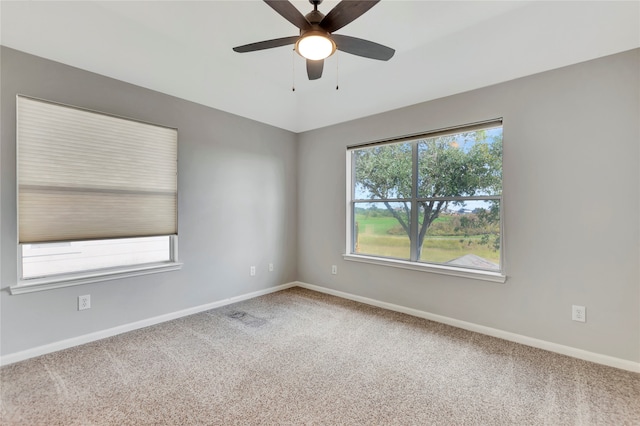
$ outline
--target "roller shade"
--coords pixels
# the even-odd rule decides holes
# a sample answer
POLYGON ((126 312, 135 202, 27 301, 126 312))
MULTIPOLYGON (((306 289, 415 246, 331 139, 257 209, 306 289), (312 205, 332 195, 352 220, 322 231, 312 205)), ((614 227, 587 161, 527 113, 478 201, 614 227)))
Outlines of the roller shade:
POLYGON ((177 130, 18 95, 17 100, 17 162, 19 243, 27 243, 177 234, 177 130))

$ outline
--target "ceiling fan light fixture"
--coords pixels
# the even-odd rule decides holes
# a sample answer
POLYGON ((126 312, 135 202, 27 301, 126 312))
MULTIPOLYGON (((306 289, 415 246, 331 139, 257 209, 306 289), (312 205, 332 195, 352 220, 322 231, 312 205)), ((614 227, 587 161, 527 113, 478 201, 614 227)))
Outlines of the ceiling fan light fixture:
POLYGON ((305 58, 311 60, 322 60, 332 55, 336 49, 335 43, 329 38, 327 34, 320 31, 309 31, 301 37, 296 43, 295 48, 298 53, 305 58))

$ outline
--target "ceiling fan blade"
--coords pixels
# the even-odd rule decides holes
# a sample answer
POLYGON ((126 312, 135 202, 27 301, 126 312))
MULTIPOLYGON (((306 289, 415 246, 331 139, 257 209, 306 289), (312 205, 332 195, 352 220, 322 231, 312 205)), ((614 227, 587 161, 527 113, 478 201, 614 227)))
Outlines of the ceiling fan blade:
POLYGON ((394 55, 395 50, 386 46, 366 40, 344 35, 332 34, 331 36, 337 47, 337 49, 351 54, 373 59, 387 61, 394 55))
POLYGON ((232 48, 236 52, 242 53, 255 51, 273 48, 287 45, 294 44, 298 40, 299 36, 290 36, 292 37, 287 37, 275 39, 252 43, 245 45, 232 48))
POLYGON ((339 29, 352 22, 378 3, 380 0, 357 1, 353 0, 343 0, 332 9, 322 20, 319 25, 325 30, 331 33, 339 29))
POLYGON ((302 30, 306 30, 311 28, 311 25, 305 17, 293 4, 286 0, 263 0, 267 4, 283 17, 297 27, 302 30))
POLYGON ((306 62, 307 68, 307 72, 309 80, 313 80, 318 79, 322 76, 324 61, 323 59, 319 60, 311 60, 307 59, 306 62))

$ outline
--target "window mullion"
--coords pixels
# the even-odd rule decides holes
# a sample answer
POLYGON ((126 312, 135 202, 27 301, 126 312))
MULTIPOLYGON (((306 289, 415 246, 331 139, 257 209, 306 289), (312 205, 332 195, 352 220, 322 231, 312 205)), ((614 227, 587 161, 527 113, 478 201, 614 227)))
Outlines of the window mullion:
POLYGON ((410 261, 419 261, 418 257, 419 249, 418 245, 419 243, 418 239, 419 229, 418 223, 419 211, 416 200, 418 196, 418 142, 414 141, 412 144, 412 178, 411 201, 411 222, 409 227, 411 232, 410 239, 410 261))
POLYGON ((356 254, 358 250, 357 243, 357 238, 358 230, 356 227, 356 215, 355 208, 356 204, 355 200, 356 193, 355 189, 356 181, 356 158, 352 151, 348 151, 350 166, 350 188, 349 200, 351 200, 350 204, 349 219, 350 225, 349 246, 349 251, 356 254))

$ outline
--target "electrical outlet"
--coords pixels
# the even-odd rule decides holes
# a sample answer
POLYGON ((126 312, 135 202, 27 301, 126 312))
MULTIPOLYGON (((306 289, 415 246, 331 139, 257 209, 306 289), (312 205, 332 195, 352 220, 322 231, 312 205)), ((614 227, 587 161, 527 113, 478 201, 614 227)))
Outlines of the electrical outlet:
POLYGON ((250 276, 255 276, 256 274, 256 268, 255 266, 251 266, 250 269, 250 276))
POLYGON ((572 305, 572 320, 582 322, 586 322, 586 307, 582 306, 574 305, 572 305))
POLYGON ((268 271, 271 272, 275 271, 274 270, 274 265, 273 263, 269 263, 268 267, 268 271))
POLYGON ((331 272, 333 275, 337 275, 337 265, 332 265, 331 268, 331 272))
POLYGON ((89 309, 91 308, 91 304, 90 295, 85 295, 81 296, 78 296, 78 310, 84 310, 89 309))

